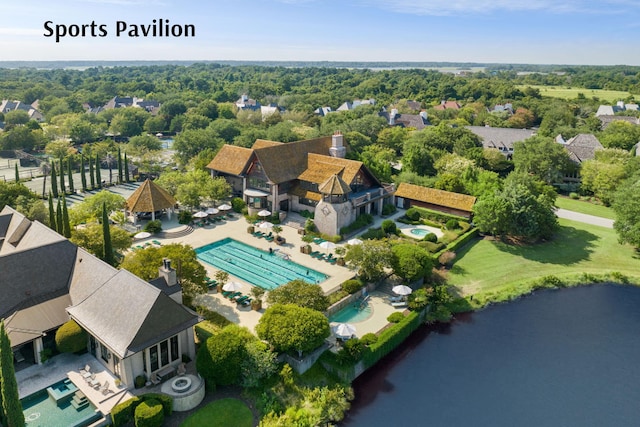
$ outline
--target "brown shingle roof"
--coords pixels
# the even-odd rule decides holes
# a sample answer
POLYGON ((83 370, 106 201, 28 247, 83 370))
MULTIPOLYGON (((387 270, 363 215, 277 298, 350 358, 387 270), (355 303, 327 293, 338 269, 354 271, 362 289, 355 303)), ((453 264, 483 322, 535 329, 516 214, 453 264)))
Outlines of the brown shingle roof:
POLYGON ((288 192, 301 198, 304 198, 316 201, 320 201, 322 197, 321 194, 311 191, 303 189, 299 186, 295 186, 288 192))
POLYGON ((308 159, 308 168, 299 177, 299 179, 321 184, 335 174, 339 175, 345 183, 349 185, 353 182, 357 174, 363 166, 362 162, 353 160, 330 157, 325 155, 309 154, 308 159), (342 171, 337 171, 339 167, 342 171))
POLYGON ((221 148, 215 157, 207 166, 208 169, 212 169, 218 171, 235 175, 240 175, 244 170, 253 153, 252 149, 226 144, 221 147, 221 148))
POLYGON ((127 200, 127 209, 133 212, 152 212, 173 207, 176 203, 176 201, 167 191, 160 187, 148 178, 127 200))
POLYGON ((477 197, 456 193, 405 183, 401 183, 396 191, 395 196, 414 200, 468 212, 471 212, 477 197))
POLYGON ((597 138, 592 134, 579 134, 568 140, 565 146, 570 154, 570 158, 575 162, 580 163, 586 160, 590 160, 595 158, 595 151, 599 150, 604 148, 597 138))
POLYGON ((319 186, 319 191, 323 194, 337 195, 341 195, 348 194, 351 190, 348 184, 345 183, 338 175, 334 174, 332 176, 319 186))

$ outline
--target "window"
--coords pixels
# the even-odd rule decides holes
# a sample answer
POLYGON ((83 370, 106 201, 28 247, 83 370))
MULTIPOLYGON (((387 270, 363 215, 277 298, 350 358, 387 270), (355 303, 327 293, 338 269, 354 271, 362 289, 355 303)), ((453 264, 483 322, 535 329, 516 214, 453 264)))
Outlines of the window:
POLYGON ((169 358, 168 341, 164 341, 160 343, 160 351, 161 365, 164 366, 168 364, 169 364, 169 358))
POLYGON ((101 344, 100 346, 101 350, 101 358, 106 361, 108 361, 111 355, 110 352, 107 347, 101 344))
POLYGON ((176 336, 175 336, 170 339, 171 351, 171 359, 174 360, 178 359, 179 355, 178 337, 176 336))
MULTIPOLYGON (((148 348, 148 353, 150 372, 153 372, 175 361, 180 359, 179 340, 177 335, 170 338, 148 348)), ((146 371, 147 350, 143 354, 143 361, 146 371)))
POLYGON ((261 189, 265 190, 270 191, 270 186, 265 180, 257 178, 249 178, 248 183, 248 187, 252 188, 261 189))
POLYGON ((150 367, 152 372, 157 370, 159 369, 158 354, 158 346, 154 346, 150 348, 150 367))

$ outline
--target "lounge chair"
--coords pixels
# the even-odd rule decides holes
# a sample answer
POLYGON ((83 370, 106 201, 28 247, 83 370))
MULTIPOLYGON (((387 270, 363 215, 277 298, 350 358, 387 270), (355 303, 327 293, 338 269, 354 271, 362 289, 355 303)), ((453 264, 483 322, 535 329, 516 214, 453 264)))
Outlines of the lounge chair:
POLYGON ((180 376, 185 375, 187 370, 186 369, 186 364, 184 363, 182 363, 178 365, 177 370, 177 375, 180 376))
POLYGON ((106 381, 105 382, 101 387, 100 385, 99 391, 102 392, 103 395, 107 395, 110 392, 109 387, 109 383, 110 382, 106 381))
POLYGON ((223 297, 227 298, 234 292, 228 291, 223 291, 222 293, 223 297))
POLYGON ((162 382, 161 378, 156 374, 158 373, 153 373, 150 378, 150 382, 154 385, 157 385, 161 383, 162 382))
POLYGON ((318 251, 314 251, 310 253, 310 257, 311 256, 315 258, 319 256, 322 253, 318 251))
POLYGON ((243 295, 236 299, 235 300, 236 303, 240 304, 246 300, 250 297, 246 295, 243 295))
POLYGON ((79 370, 80 375, 84 378, 86 379, 90 377, 92 375, 90 365, 88 364, 87 363, 84 367, 79 370))
POLYGON ((237 297, 243 294, 240 292, 233 292, 232 294, 227 297, 231 300, 233 300, 237 297))
POLYGON ((163 244, 160 241, 156 240, 152 240, 152 243, 158 246, 160 246, 163 244))
POLYGON ((252 298, 250 297, 244 300, 240 303, 243 306, 249 306, 251 304, 252 298))

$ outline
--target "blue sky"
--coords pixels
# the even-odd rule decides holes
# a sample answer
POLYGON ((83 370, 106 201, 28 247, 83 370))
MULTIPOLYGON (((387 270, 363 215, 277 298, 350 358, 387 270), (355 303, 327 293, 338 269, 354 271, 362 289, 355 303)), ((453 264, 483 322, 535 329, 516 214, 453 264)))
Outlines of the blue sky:
POLYGON ((640 65, 640 49, 637 41, 640 28, 640 0, 286 0, 46 0, 4 1, 0 15, 0 57, 5 60, 237 60, 430 61, 577 64, 611 65, 616 64, 640 65), (116 21, 147 26, 160 17, 174 24, 193 24, 196 28, 196 38, 142 38, 116 37, 116 21), (53 38, 43 37, 45 21, 53 21, 53 25, 105 24, 108 33, 107 37, 65 37, 57 44, 53 38))

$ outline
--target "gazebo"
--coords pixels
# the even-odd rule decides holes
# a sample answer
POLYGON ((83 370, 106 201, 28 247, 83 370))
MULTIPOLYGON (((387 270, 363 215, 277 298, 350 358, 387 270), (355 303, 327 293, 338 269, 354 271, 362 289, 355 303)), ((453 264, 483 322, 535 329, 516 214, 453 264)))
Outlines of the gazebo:
POLYGON ((130 196, 126 202, 126 206, 127 210, 133 213, 144 212, 151 212, 152 220, 155 220, 155 212, 165 209, 172 209, 176 204, 176 200, 165 190, 149 179, 146 179, 140 187, 130 196))

